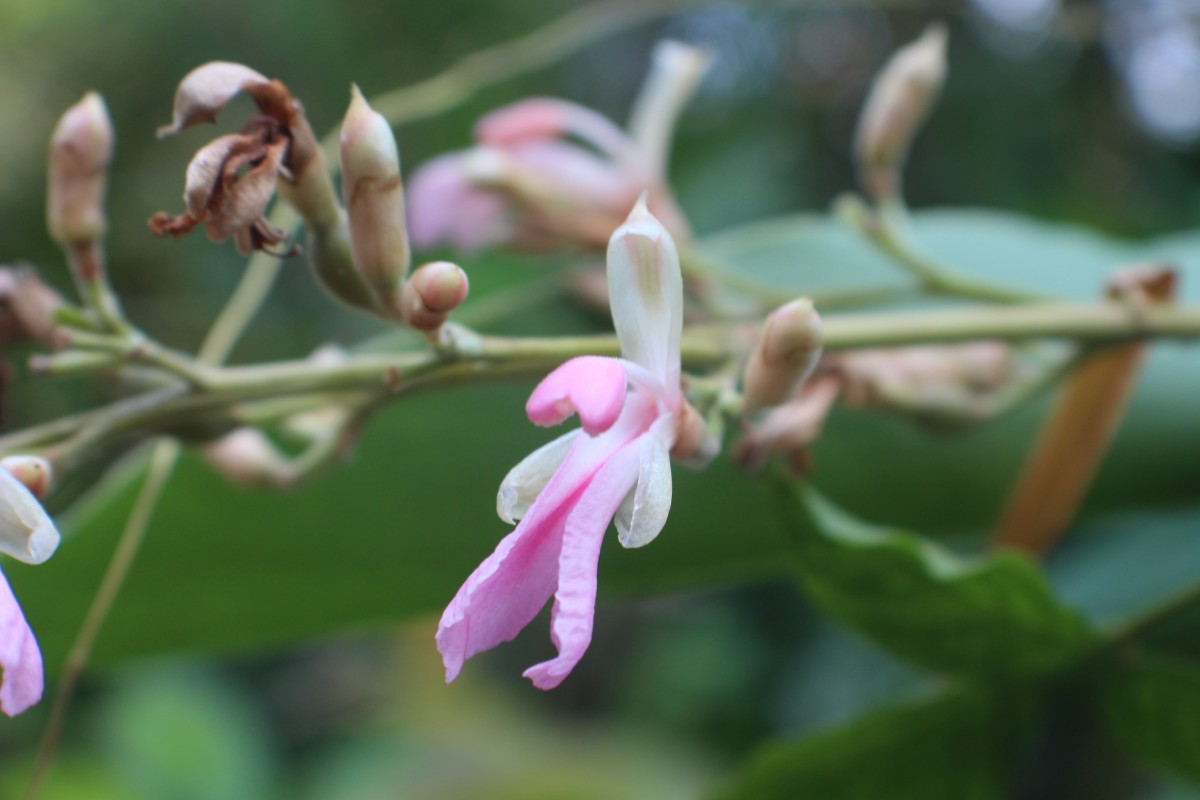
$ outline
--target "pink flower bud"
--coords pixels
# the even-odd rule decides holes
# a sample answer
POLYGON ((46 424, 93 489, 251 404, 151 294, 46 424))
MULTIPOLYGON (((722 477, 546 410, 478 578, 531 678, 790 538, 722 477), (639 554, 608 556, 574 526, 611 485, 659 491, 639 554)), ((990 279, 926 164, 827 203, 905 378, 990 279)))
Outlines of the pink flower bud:
POLYGON ((825 422, 841 390, 841 382, 836 376, 826 375, 807 383, 792 400, 768 411, 760 421, 747 427, 746 434, 737 447, 736 458, 743 467, 752 470, 760 470, 773 453, 784 456, 792 470, 799 473, 809 472, 809 447, 819 437, 825 422))
POLYGON ((396 143, 388 122, 370 107, 358 88, 353 86, 352 99, 341 129, 341 156, 343 175, 343 197, 348 212, 355 265, 366 283, 377 293, 384 305, 390 303, 409 268, 410 255, 405 216, 404 192, 396 143))
POLYGON ((412 327, 428 331, 435 329, 443 323, 450 312, 464 301, 468 293, 469 283, 466 273, 458 266, 449 262, 433 262, 424 265, 415 271, 403 289, 405 319, 412 327))
POLYGON ((4 469, 14 477, 29 490, 32 495, 40 500, 48 494, 53 478, 53 471, 49 462, 45 459, 37 456, 27 455, 17 455, 0 459, 0 469, 4 469))
POLYGON ((51 138, 49 160, 47 202, 47 223, 51 237, 61 246, 65 247, 93 242, 102 238, 107 228, 104 199, 108 167, 112 157, 115 134, 103 99, 96 92, 89 92, 60 118, 51 138))
POLYGON ((931 110, 944 82, 947 70, 946 56, 947 32, 944 25, 936 23, 927 28, 920 38, 896 52, 877 77, 865 104, 859 122, 856 140, 856 152, 868 193, 877 200, 899 196, 899 173, 913 139, 931 110))
POLYGON ((239 428, 204 446, 201 452, 206 462, 235 485, 252 488, 281 484, 290 469, 290 464, 263 432, 255 428, 239 428))
POLYGON ((820 319, 809 298, 800 298, 781 307, 768 316, 761 336, 747 364, 744 377, 744 396, 749 403, 759 406, 773 406, 786 401, 814 369, 820 357, 822 332, 820 319))
POLYGON ((67 345, 66 336, 55 320, 55 314, 64 304, 62 297, 39 277, 33 269, 28 267, 0 267, 0 345, 10 336, 31 339, 53 349, 61 349, 67 345))

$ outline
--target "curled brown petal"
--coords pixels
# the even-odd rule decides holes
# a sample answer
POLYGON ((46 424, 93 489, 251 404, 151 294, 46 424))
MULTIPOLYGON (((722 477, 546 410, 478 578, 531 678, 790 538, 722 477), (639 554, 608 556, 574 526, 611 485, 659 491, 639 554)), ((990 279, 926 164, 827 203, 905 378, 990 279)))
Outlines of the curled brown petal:
POLYGON ((215 241, 222 241, 240 230, 250 227, 264 214, 276 189, 280 164, 287 149, 286 139, 275 143, 255 148, 238 148, 233 150, 222 166, 219 182, 208 203, 207 228, 209 236, 215 241))
POLYGON ((294 244, 289 247, 277 251, 270 249, 274 246, 285 242, 287 238, 287 232, 273 225, 264 217, 259 217, 249 227, 239 230, 234 237, 235 245, 241 254, 248 255, 254 251, 263 251, 281 258, 292 256, 301 252, 300 246, 294 244))
POLYGON ((176 238, 183 236, 190 232, 200 221, 188 213, 178 216, 174 216, 161 211, 155 213, 148 222, 149 229, 156 235, 162 237, 170 236, 176 238))
POLYGON ((157 134, 160 138, 174 134, 195 124, 215 122, 217 113, 234 97, 241 91, 272 82, 256 71, 238 63, 215 61, 200 66, 188 73, 181 82, 176 92, 172 123, 159 129, 157 134))
POLYGON ((199 150, 189 164, 186 172, 184 200, 188 212, 199 219, 206 219, 210 211, 221 205, 224 179, 229 162, 236 158, 238 165, 244 165, 255 158, 262 159, 266 154, 266 148, 257 137, 245 134, 229 134, 216 139, 199 150))

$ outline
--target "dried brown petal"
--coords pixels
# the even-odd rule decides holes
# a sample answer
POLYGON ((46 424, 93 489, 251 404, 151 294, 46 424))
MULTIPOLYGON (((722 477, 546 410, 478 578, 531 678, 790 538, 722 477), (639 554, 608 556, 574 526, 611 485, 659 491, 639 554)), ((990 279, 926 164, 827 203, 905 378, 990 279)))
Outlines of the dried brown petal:
POLYGON ((218 242, 254 225, 265 212, 275 191, 281 162, 287 147, 286 139, 273 144, 256 148, 235 148, 222 167, 220 181, 208 204, 207 229, 210 238, 218 242))
POLYGON ((187 234, 200 222, 189 213, 178 216, 173 216, 163 212, 156 212, 148 222, 149 229, 156 235, 162 237, 168 236, 177 238, 187 234))
POLYGON ((219 207, 221 200, 222 183, 227 163, 236 155, 256 154, 261 159, 265 154, 265 149, 256 137, 244 134, 229 134, 216 139, 199 150, 189 164, 186 173, 184 198, 187 211, 199 220, 206 220, 214 205, 219 207))
POLYGON ((234 97, 243 90, 270 83, 269 79, 252 69, 238 63, 215 61, 198 67, 187 74, 181 82, 175 95, 173 119, 172 124, 158 129, 159 138, 172 135, 195 124, 215 122, 217 113, 234 97))

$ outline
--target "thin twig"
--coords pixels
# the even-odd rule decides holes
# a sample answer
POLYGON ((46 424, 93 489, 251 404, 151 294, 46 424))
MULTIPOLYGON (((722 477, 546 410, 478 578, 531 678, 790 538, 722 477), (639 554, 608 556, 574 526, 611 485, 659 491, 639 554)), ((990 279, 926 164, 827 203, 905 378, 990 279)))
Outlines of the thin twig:
POLYGON ((154 511, 171 475, 180 447, 174 440, 163 440, 155 445, 145 479, 98 589, 74 642, 55 689, 55 696, 39 748, 34 773, 25 795, 26 800, 32 800, 38 796, 51 770, 68 711, 98 635, 127 576, 140 547, 154 511))

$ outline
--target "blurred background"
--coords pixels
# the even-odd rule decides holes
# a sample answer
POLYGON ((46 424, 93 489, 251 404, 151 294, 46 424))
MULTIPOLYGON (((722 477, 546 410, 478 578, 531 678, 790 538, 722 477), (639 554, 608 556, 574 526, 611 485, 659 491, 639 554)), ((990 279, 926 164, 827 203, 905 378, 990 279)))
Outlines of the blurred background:
MULTIPOLYGON (((730 583, 714 589, 602 600, 593 646, 571 679, 552 694, 538 693, 517 676, 546 651, 544 617, 514 643, 475 660, 452 688, 443 686, 430 616, 281 649, 245 642, 228 653, 102 659, 75 706, 47 798, 301 798, 687 798, 701 795, 767 736, 823 730, 917 686, 923 679, 870 645, 807 612, 800 594, 787 582, 730 583)), ((901 2, 697 3, 602 39, 551 68, 484 90, 454 110, 396 131, 406 171, 436 154, 469 144, 471 124, 482 113, 532 93, 568 97, 623 122, 655 41, 667 35, 712 47, 719 60, 681 121, 670 173, 682 205, 701 235, 774 214, 825 210, 834 196, 855 186, 850 141, 869 79, 892 51, 937 18, 949 23, 951 73, 943 98, 909 162, 905 181, 913 207, 990 206, 1133 240, 1193 228, 1200 213, 1200 0, 908 0, 901 2)), ((0 13, 0 262, 30 261, 65 292, 70 281, 43 220, 45 146, 58 114, 89 88, 104 94, 119 134, 110 197, 112 276, 131 317, 168 344, 193 350, 240 275, 242 262, 231 246, 214 246, 198 234, 177 242, 154 239, 143 222, 157 210, 180 211, 183 167, 208 132, 157 142, 154 129, 168 121, 175 84, 189 69, 210 59, 241 61, 288 84, 320 134, 340 122, 352 80, 369 96, 429 77, 472 51, 528 32, 580 5, 552 0, 459 0, 453 3, 311 2, 4 0, 0 13)), ((302 356, 326 341, 351 342, 377 332, 375 324, 328 303, 299 264, 285 270, 274 298, 235 356, 237 361, 302 356)), ((1128 767, 1099 765, 1090 751, 1075 754, 1082 779, 1057 797, 1199 797, 1128 767)), ((15 385, 2 424, 10 429, 104 397, 90 382, 15 385)), ((46 706, 0 725, 0 797, 16 796, 26 781, 46 706)), ((461 262, 483 284, 514 259, 481 253, 461 262)), ((507 444, 488 459, 512 464, 527 451, 507 444)), ((353 474, 350 479, 386 491, 392 476, 353 474)), ((461 558, 473 564, 491 548, 484 543, 461 558)), ((479 477, 494 487, 503 472, 479 477)), ((495 418, 513 420, 513 403, 495 418)))

